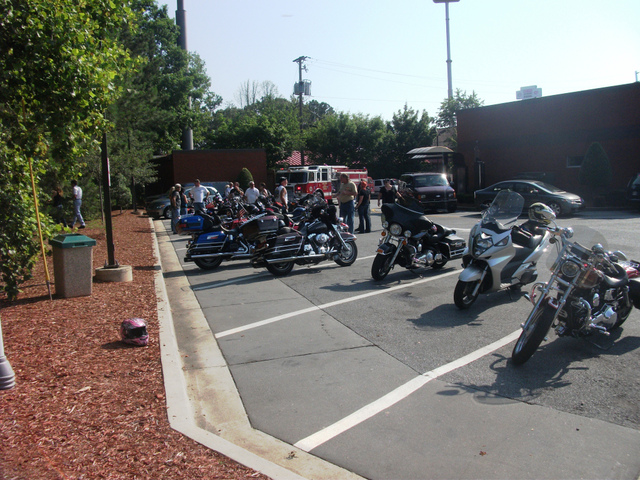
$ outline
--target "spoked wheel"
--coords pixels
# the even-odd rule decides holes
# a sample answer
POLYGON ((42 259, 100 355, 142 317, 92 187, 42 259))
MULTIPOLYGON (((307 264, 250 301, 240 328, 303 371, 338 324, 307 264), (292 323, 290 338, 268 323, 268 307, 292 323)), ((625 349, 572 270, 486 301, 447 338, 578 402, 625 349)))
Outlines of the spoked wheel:
POLYGON ((350 266, 355 262, 357 258, 358 252, 356 244, 354 240, 350 240, 345 242, 346 244, 346 248, 342 247, 339 251, 335 258, 336 263, 341 266, 350 266))
POLYGON ((522 332, 517 341, 512 353, 512 360, 514 364, 519 365, 525 363, 535 352, 544 339, 553 321, 555 313, 555 309, 544 302, 525 325, 522 332))
POLYGON ((480 281, 467 282, 459 280, 456 285, 454 292, 454 301, 457 307, 461 309, 468 309, 476 300, 479 294, 479 290, 474 294, 476 287, 480 281))
POLYGON ((275 276, 279 277, 288 275, 292 270, 294 266, 294 262, 285 262, 281 263, 267 263, 266 266, 267 270, 275 276))
POLYGON ((377 281, 384 279, 390 271, 393 265, 392 262, 393 252, 386 255, 381 254, 377 254, 373 262, 371 270, 371 274, 373 279, 377 281))
POLYGON ((194 263, 200 268, 204 270, 213 270, 217 268, 223 261, 222 257, 218 257, 214 258, 200 258, 194 259, 194 263))
POLYGON ((560 217, 561 213, 562 213, 562 209, 559 203, 552 201, 547 204, 553 211, 556 216, 556 217, 560 217))

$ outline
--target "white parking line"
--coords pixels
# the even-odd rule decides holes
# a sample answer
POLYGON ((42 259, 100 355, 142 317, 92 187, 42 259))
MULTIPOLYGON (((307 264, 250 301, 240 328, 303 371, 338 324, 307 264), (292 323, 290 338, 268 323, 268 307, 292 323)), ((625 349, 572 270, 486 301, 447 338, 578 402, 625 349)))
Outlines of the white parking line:
POLYGON ((215 335, 216 339, 239 333, 256 328, 292 317, 304 314, 363 299, 378 295, 385 294, 398 290, 437 280, 450 275, 459 274, 460 270, 457 269, 450 272, 444 273, 434 277, 425 278, 417 281, 380 290, 373 291, 320 305, 315 306, 281 315, 243 326, 221 332, 215 335))
POLYGON ((363 422, 399 402, 432 380, 479 359, 508 344, 519 337, 522 330, 518 330, 495 342, 458 359, 419 376, 402 385, 379 399, 361 408, 350 415, 327 427, 297 442, 294 446, 308 452, 363 422))

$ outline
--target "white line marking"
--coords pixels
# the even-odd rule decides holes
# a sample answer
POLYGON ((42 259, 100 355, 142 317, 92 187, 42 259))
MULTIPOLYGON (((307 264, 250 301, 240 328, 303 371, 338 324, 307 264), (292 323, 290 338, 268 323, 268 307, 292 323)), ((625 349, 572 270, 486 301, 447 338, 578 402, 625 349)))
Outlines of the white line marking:
POLYGON ((373 291, 343 299, 311 307, 281 315, 243 326, 221 332, 215 335, 216 339, 222 338, 231 335, 249 330, 289 318, 319 310, 324 309, 351 302, 360 300, 374 296, 389 293, 398 290, 437 280, 441 278, 455 274, 459 274, 460 270, 457 269, 450 272, 444 273, 434 277, 425 278, 417 281, 380 290, 373 291))
POLYGON ((335 423, 297 442, 294 446, 308 452, 363 422, 399 402, 432 380, 475 361, 510 343, 519 337, 522 330, 518 330, 495 342, 458 359, 419 376, 409 381, 377 400, 365 406, 335 423))

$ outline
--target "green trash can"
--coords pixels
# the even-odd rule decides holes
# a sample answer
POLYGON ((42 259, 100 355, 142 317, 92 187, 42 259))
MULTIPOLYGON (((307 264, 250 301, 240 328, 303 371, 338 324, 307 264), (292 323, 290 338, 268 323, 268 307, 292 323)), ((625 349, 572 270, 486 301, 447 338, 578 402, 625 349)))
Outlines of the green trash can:
POLYGON ((92 295, 93 248, 96 244, 96 240, 81 234, 74 233, 57 235, 50 240, 53 252, 54 274, 56 294, 64 298, 92 295))

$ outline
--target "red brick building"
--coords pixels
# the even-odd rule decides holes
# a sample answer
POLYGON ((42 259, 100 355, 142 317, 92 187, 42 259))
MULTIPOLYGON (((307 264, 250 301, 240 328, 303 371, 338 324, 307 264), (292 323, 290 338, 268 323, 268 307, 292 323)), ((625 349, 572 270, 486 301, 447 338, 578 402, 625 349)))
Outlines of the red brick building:
POLYGON ((197 178, 204 182, 213 181, 236 181, 241 170, 246 167, 251 173, 256 183, 267 182, 266 154, 264 149, 223 149, 219 150, 205 150, 173 151, 170 155, 156 158, 152 161, 157 165, 158 181, 147 187, 147 194, 162 193, 176 183, 191 183, 197 178))
POLYGON ((561 188, 586 196, 585 187, 579 184, 580 166, 588 148, 595 141, 602 145, 610 160, 613 172, 613 179, 609 193, 619 192, 625 188, 631 176, 640 170, 640 83, 629 84, 464 110, 458 113, 458 152, 464 155, 467 172, 467 194, 476 189, 523 174, 532 173, 561 188), (478 170, 484 164, 484 171, 481 176, 478 170))

